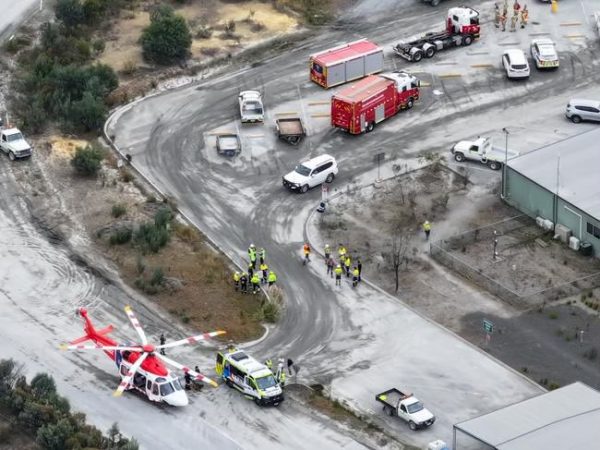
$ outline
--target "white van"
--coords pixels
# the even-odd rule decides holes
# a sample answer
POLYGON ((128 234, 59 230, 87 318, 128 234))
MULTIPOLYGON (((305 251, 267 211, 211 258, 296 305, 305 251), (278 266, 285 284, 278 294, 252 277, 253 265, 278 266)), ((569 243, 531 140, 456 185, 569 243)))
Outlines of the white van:
POLYGON ((284 186, 290 190, 303 193, 307 192, 311 188, 317 186, 325 182, 331 184, 338 172, 338 167, 335 158, 327 154, 325 154, 311 159, 300 164, 292 171, 283 177, 282 181, 284 186))

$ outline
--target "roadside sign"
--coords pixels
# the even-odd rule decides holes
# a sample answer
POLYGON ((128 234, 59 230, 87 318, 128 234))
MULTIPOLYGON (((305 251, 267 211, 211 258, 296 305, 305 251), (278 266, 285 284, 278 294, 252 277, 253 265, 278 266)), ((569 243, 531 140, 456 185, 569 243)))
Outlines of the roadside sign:
POLYGON ((374 155, 374 162, 379 163, 385 160, 385 152, 381 152, 374 155))
POLYGON ((484 319, 483 320, 483 327, 484 331, 488 334, 492 334, 494 326, 492 322, 488 320, 484 319))

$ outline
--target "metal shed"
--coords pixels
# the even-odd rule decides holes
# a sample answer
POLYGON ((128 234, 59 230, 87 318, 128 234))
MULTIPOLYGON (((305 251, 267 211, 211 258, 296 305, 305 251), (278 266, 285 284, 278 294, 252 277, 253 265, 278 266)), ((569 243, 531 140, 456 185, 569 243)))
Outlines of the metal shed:
POLYGON ((478 450, 482 449, 507 450, 583 450, 600 448, 600 392, 580 382, 577 382, 567 386, 458 424, 454 425, 454 450, 478 450))

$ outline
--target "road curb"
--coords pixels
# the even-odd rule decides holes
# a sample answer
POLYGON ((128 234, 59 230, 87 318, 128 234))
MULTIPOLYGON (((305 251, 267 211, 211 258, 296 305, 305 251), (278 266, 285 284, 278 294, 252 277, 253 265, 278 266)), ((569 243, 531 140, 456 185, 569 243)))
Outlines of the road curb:
MULTIPOLYGON (((535 387, 541 389, 542 392, 548 392, 546 389, 520 372, 464 338, 456 333, 431 319, 409 305, 399 297, 390 294, 372 282, 361 276, 361 282, 367 285, 381 294, 394 301, 399 302, 407 309, 426 321, 458 339, 465 344, 511 372, 535 387)), ((317 212, 314 208, 307 218, 304 225, 304 237, 311 247, 312 252, 324 258, 324 254, 317 250, 311 237, 309 230, 309 223, 317 212)), ((337 198, 345 194, 341 189, 336 194, 328 198, 327 201, 337 198)), ((375 187, 375 182, 357 187, 361 190, 368 187, 375 187)), ((395 175, 380 180, 383 181, 392 179, 397 176, 395 175)))

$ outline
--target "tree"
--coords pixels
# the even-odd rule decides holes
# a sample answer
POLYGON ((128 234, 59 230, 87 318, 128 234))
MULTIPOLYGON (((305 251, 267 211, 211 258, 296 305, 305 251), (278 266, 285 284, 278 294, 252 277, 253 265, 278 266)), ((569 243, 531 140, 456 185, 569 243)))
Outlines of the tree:
POLYGON ((43 373, 39 373, 31 380, 30 384, 34 397, 38 399, 48 399, 51 395, 56 393, 56 385, 53 378, 47 374, 43 373))
POLYGON ((103 158, 103 153, 99 148, 88 145, 84 148, 78 147, 74 156, 71 160, 71 164, 77 173, 84 176, 95 176, 101 166, 101 162, 103 158))
POLYGON ((85 21, 85 14, 83 6, 79 0, 58 0, 55 7, 55 14, 57 19, 63 23, 66 27, 73 28, 81 24, 85 21))
POLYGON ((38 429, 36 442, 44 449, 51 450, 63 450, 67 447, 66 442, 76 431, 68 419, 64 419, 64 418, 55 423, 49 423, 38 429))
POLYGON ((142 45, 144 59, 160 64, 169 64, 177 60, 184 59, 187 55, 192 43, 192 37, 188 26, 184 18, 180 15, 174 14, 171 8, 162 6, 156 9, 152 12, 150 25, 144 29, 140 41, 142 45))
POLYGON ((392 239, 391 252, 390 257, 395 277, 395 291, 397 294, 399 287, 399 274, 402 264, 407 265, 408 263, 407 253, 409 245, 409 234, 406 232, 401 232, 398 228, 392 239))
POLYGON ((82 127, 87 131, 99 129, 102 125, 105 117, 107 113, 107 109, 102 99, 94 97, 90 92, 85 92, 82 99, 72 103, 70 112, 67 118, 77 129, 82 127))

